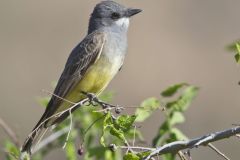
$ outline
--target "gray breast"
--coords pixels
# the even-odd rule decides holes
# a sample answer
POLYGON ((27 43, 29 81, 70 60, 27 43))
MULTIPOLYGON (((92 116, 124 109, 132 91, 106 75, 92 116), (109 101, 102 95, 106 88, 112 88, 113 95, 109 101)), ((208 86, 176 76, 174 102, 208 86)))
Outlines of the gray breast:
POLYGON ((127 47, 127 37, 125 33, 108 32, 107 34, 106 41, 104 45, 103 51, 102 55, 103 54, 110 60, 108 61, 112 61, 112 63, 120 63, 120 68, 122 64, 126 53, 127 47))

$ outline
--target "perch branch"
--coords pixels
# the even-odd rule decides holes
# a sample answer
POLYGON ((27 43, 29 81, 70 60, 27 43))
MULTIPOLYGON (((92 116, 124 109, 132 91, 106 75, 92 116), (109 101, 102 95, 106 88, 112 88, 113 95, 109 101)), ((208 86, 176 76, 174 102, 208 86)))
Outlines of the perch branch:
MULTIPOLYGON (((63 146, 64 149, 68 141, 72 127, 73 123, 72 118, 72 111, 75 107, 84 105, 87 101, 88 102, 94 106, 93 102, 97 103, 98 104, 103 108, 105 109, 108 108, 117 108, 120 106, 111 105, 113 104, 106 103, 98 99, 96 95, 89 93, 87 93, 83 92, 84 96, 85 94, 87 98, 82 100, 82 101, 76 103, 69 101, 50 92, 44 91, 51 95, 63 100, 71 104, 74 104, 69 108, 67 109, 57 113, 47 118, 41 123, 40 123, 38 127, 33 130, 29 135, 28 138, 31 138, 32 134, 38 130, 45 122, 52 118, 61 116, 63 114, 66 112, 69 112, 70 118, 70 125, 69 129, 65 142, 63 146)), ((41 147, 37 147, 37 149, 35 149, 35 153, 40 148, 42 148, 42 145, 41 147)), ((44 144, 46 146, 48 141, 45 141, 44 144)), ((49 140, 53 140, 53 137, 49 137, 52 138, 49 140)), ((0 118, 0 122, 1 124, 1 120, 0 118)), ((55 137, 56 139, 56 136, 55 137)), ((41 141, 41 138, 40 139, 41 141)))
MULTIPOLYGON (((212 142, 220 140, 231 137, 231 136, 235 136, 235 135, 240 133, 240 127, 236 127, 225 130, 213 133, 199 137, 194 139, 183 141, 177 141, 170 143, 164 145, 160 147, 149 149, 151 148, 148 148, 151 153, 146 157, 145 156, 144 160, 149 160, 153 157, 155 156, 164 154, 169 153, 177 153, 182 150, 186 149, 190 149, 195 148, 199 146, 205 146, 212 142)), ((143 148, 144 150, 144 147, 143 148)), ((225 158, 226 160, 226 157, 225 158)))

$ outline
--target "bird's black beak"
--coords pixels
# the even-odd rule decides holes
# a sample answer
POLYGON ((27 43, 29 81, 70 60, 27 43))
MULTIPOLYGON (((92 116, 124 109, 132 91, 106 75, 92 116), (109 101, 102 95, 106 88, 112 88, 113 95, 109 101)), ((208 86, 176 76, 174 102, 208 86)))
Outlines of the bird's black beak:
POLYGON ((143 11, 140 9, 135 9, 129 8, 128 10, 127 8, 126 17, 130 17, 143 11))

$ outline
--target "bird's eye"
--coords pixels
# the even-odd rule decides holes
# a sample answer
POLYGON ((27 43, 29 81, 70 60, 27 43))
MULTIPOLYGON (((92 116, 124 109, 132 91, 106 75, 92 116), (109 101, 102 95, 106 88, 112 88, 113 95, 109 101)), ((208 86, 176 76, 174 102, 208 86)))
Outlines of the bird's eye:
POLYGON ((120 14, 116 12, 113 12, 111 16, 112 19, 119 19, 120 18, 120 14))

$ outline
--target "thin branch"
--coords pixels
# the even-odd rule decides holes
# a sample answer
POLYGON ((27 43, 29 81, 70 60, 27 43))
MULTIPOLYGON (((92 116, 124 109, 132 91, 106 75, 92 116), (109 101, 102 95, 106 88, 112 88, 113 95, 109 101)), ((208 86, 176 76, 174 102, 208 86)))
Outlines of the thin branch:
POLYGON ((83 99, 83 100, 79 102, 74 104, 74 105, 67 109, 57 113, 47 118, 39 124, 39 126, 34 129, 29 135, 28 137, 30 138, 34 132, 36 132, 41 126, 45 124, 45 122, 52 118, 60 116, 66 112, 68 112, 75 108, 76 107, 80 105, 81 106, 85 104, 88 100, 87 98, 85 99, 83 99))
POLYGON ((18 138, 16 134, 15 133, 5 121, 0 117, 0 125, 8 136, 9 136, 12 141, 15 145, 19 147, 20 145, 19 139, 18 138))
POLYGON ((45 90, 43 90, 44 93, 45 91, 48 95, 53 96, 64 101, 74 105, 75 103, 66 99, 61 97, 57 95, 52 92, 45 90))
POLYGON ((70 125, 69 130, 67 135, 66 140, 63 146, 64 149, 68 141, 72 127, 73 122, 72 119, 72 110, 78 106, 82 106, 83 105, 87 102, 89 101, 91 104, 91 102, 95 102, 101 106, 103 108, 115 108, 120 107, 110 104, 106 103, 98 99, 97 96, 90 93, 84 93, 82 94, 86 94, 86 98, 76 103, 70 101, 52 93, 47 91, 44 91, 51 95, 63 100, 64 101, 69 102, 67 103, 74 104, 69 108, 67 109, 57 113, 47 118, 38 125, 28 136, 28 138, 31 138, 33 133, 37 132, 41 126, 45 124, 45 122, 52 118, 58 117, 67 112, 69 112, 70 118, 70 125))
POLYGON ((78 106, 82 106, 83 105, 87 102, 90 101, 90 103, 92 102, 96 102, 98 104, 103 108, 109 108, 107 107, 114 108, 118 107, 120 106, 111 105, 113 104, 106 103, 98 99, 96 95, 90 93, 82 92, 83 94, 87 96, 88 97, 76 103, 70 101, 61 97, 50 92, 45 91, 50 94, 51 94, 51 95, 63 100, 64 101, 69 102, 67 103, 74 104, 69 108, 67 109, 57 113, 47 118, 42 122, 39 125, 39 126, 34 129, 28 136, 30 138, 34 132, 36 132, 41 126, 45 124, 45 122, 52 118, 61 116, 63 114, 67 112, 70 112, 71 115, 71 111, 78 106))
POLYGON ((180 159, 183 160, 188 160, 185 156, 183 152, 182 154, 182 151, 180 151, 177 153, 180 159))
POLYGON ((225 160, 230 160, 227 156, 214 146, 214 145, 210 143, 208 144, 209 148, 210 148, 215 151, 218 155, 222 156, 225 160))
POLYGON ((190 149, 188 149, 185 153, 185 155, 187 155, 189 160, 192 160, 190 149))
POLYGON ((48 129, 49 128, 46 128, 38 140, 35 146, 37 146, 41 141, 45 134, 47 133, 48 129))
POLYGON ((95 121, 91 123, 89 127, 88 125, 88 128, 84 131, 82 135, 83 135, 83 140, 81 145, 83 145, 83 144, 85 140, 85 136, 87 133, 92 127, 94 125, 100 120, 104 118, 105 116, 106 115, 102 115, 102 116, 98 118, 95 120, 93 120, 95 121))
POLYGON ((73 123, 71 110, 69 110, 70 120, 70 125, 68 133, 64 144, 62 148, 64 149, 65 148, 67 143, 69 139, 69 138, 72 128, 73 123))
POLYGON ((56 132, 52 134, 48 137, 44 139, 36 146, 32 152, 33 154, 35 153, 47 145, 51 143, 60 137, 65 134, 69 131, 69 127, 65 127, 67 128, 63 128, 63 129, 56 132))
POLYGON ((136 133, 136 126, 134 126, 134 130, 133 139, 132 145, 135 146, 136 133))
POLYGON ((119 148, 124 149, 129 149, 129 148, 137 150, 148 151, 154 151, 154 148, 147 147, 135 146, 119 146, 119 148))
POLYGON ((231 137, 231 136, 235 136, 235 135, 240 133, 240 127, 235 127, 223 131, 217 132, 193 139, 184 141, 177 141, 163 145, 163 146, 156 148, 150 152, 149 156, 145 157, 144 160, 148 160, 155 156, 168 153, 176 153, 181 150, 186 149, 191 149, 200 146, 205 146, 212 142, 220 140, 231 137))

